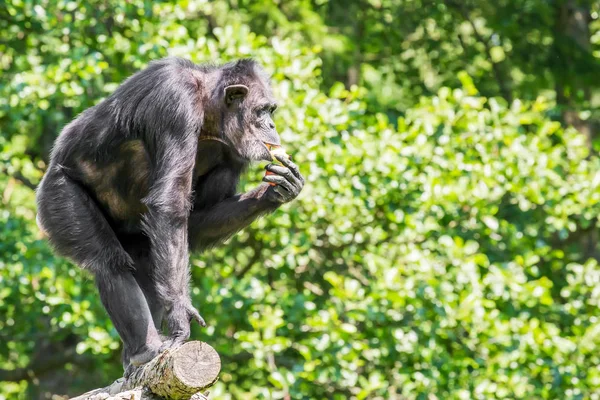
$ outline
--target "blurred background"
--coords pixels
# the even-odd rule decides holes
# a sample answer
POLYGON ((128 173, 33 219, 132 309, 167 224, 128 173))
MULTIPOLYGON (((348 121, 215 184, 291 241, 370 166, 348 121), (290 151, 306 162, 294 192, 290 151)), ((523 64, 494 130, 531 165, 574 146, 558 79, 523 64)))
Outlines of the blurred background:
MULTIPOLYGON (((600 227, 600 2, 589 0, 257 0, 173 0, 8 0, 0 3, 0 399, 57 399, 107 385, 122 374, 119 339, 100 303, 91 278, 64 259, 55 257, 35 226, 34 190, 45 170, 52 143, 62 127, 85 109, 107 97, 124 79, 152 60, 172 54, 199 62, 224 62, 243 57, 255 57, 271 74, 280 107, 275 118, 285 146, 308 180, 299 199, 249 227, 222 247, 192 258, 194 302, 211 327, 193 330, 192 338, 208 341, 223 359, 222 377, 210 396, 224 399, 600 399, 600 227)), ((264 165, 255 165, 242 185, 245 190, 260 182, 264 165)))

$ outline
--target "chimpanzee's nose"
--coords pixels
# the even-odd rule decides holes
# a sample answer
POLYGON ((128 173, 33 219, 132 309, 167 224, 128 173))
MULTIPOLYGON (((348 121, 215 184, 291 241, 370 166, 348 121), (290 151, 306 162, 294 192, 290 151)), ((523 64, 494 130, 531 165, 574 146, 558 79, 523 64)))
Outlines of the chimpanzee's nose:
POLYGON ((275 129, 275 125, 274 122, 270 122, 269 124, 269 128, 271 129, 275 129))

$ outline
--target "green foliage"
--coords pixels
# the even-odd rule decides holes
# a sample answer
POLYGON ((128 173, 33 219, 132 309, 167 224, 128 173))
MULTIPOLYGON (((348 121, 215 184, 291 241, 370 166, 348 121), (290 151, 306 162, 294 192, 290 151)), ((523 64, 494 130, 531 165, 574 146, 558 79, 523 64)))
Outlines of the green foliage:
MULTIPOLYGON (((268 67, 280 106, 275 118, 286 147, 308 180, 300 199, 250 226, 220 248, 193 258, 193 299, 210 326, 205 329, 194 328, 192 337, 210 342, 223 358, 223 371, 213 398, 332 398, 485 399, 492 398, 597 399, 600 392, 600 322, 598 318, 600 270, 596 260, 600 201, 600 158, 591 152, 584 136, 556 121, 555 102, 532 90, 511 103, 499 97, 486 96, 493 84, 475 70, 482 56, 459 69, 456 57, 449 61, 448 79, 435 80, 425 98, 416 73, 408 75, 401 118, 390 120, 388 106, 395 98, 388 89, 401 83, 383 79, 377 64, 363 64, 366 88, 334 83, 328 44, 343 42, 342 34, 320 38, 323 9, 299 0, 281 8, 261 2, 178 2, 47 1, 42 4, 15 0, 0 11, 13 19, 9 25, 0 17, 0 170, 0 195, 0 379, 41 363, 48 368, 0 384, 0 398, 35 398, 52 393, 73 394, 109 383, 121 374, 118 337, 102 308, 90 278, 67 261, 54 256, 36 229, 33 185, 40 179, 45 165, 43 157, 61 126, 114 90, 117 84, 149 61, 168 54, 188 57, 196 62, 221 62, 250 55, 268 67)), ((451 18, 414 4, 415 12, 431 13, 427 33, 452 23, 451 18)), ((417 40, 436 40, 421 32, 406 52, 433 51, 431 45, 417 40)), ((256 165, 242 184, 245 190, 257 184, 265 171, 256 165)), ((503 62, 509 51, 498 45, 491 50, 492 61, 503 62)), ((419 58, 397 65, 390 61, 390 69, 419 67, 419 58)), ((373 22, 367 32, 383 34, 386 28, 373 22)), ((397 7, 396 2, 381 1, 382 10, 397 7)), ((360 42, 374 52, 382 43, 360 42)))

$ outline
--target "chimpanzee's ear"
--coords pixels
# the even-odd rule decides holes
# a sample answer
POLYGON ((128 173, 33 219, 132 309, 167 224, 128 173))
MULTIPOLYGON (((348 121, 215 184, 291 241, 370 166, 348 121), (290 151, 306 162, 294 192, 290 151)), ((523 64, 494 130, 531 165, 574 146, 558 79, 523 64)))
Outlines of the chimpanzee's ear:
POLYGON ((225 100, 227 105, 229 105, 236 99, 243 99, 247 94, 249 90, 247 86, 240 84, 235 85, 230 85, 225 88, 225 100))

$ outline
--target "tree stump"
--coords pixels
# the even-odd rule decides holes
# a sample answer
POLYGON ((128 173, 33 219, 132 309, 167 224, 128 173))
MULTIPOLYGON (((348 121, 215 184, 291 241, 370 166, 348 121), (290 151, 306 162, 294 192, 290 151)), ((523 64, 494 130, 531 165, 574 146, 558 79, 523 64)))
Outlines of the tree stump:
POLYGON ((218 354, 211 346, 203 342, 193 341, 184 344, 178 348, 166 350, 149 362, 136 369, 127 379, 121 378, 108 387, 91 391, 71 400, 152 400, 157 399, 180 400, 199 399, 206 398, 202 392, 211 386, 218 380, 221 364, 218 354))

